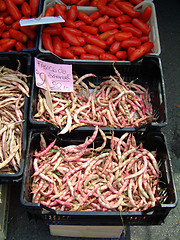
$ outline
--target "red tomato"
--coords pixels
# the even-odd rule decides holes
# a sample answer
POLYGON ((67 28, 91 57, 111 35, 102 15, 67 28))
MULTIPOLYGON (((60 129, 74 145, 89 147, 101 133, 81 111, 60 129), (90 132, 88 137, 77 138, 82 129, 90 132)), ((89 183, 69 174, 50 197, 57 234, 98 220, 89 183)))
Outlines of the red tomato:
POLYGON ((63 3, 69 5, 71 4, 71 0, 63 0, 63 3))
POLYGON ((120 11, 107 6, 103 6, 105 7, 101 7, 100 10, 99 10, 102 15, 107 15, 113 17, 118 17, 123 14, 122 13, 121 11, 120 11))
POLYGON ((116 10, 117 12, 118 10, 121 14, 122 16, 123 13, 115 4, 110 2, 107 6, 108 7, 109 7, 116 10))
POLYGON ((140 12, 139 12, 135 10, 129 5, 128 6, 127 2, 116 2, 116 6, 125 14, 126 14, 131 17, 134 18, 134 17, 138 17, 140 16, 140 12))
POLYGON ((106 42, 98 37, 97 37, 93 35, 87 34, 87 36, 85 38, 87 43, 98 46, 99 47, 103 49, 107 48, 106 47, 106 42))
POLYGON ((31 15, 33 16, 37 16, 39 7, 39 0, 29 0, 29 4, 31 8, 31 15))
POLYGON ((77 2, 77 6, 82 6, 89 5, 89 0, 80 0, 77 2))
POLYGON ((133 61, 141 57, 149 52, 154 46, 155 45, 151 42, 147 42, 143 44, 140 46, 140 47, 133 51, 129 58, 130 61, 133 61))
POLYGON ((113 4, 116 4, 116 2, 120 1, 118 0, 111 0, 112 5, 113 4))
POLYGON ((108 53, 104 53, 99 56, 100 60, 106 60, 109 61, 107 60, 112 61, 117 61, 118 59, 115 55, 108 53))
POLYGON ((10 15, 8 10, 7 9, 4 11, 0 12, 0 16, 3 17, 9 16, 10 15))
POLYGON ((31 16, 31 9, 30 5, 26 2, 24 2, 21 6, 21 11, 24 16, 29 17, 31 16))
POLYGON ((51 23, 46 26, 53 27, 62 28, 61 24, 59 23, 51 23))
POLYGON ((30 39, 29 39, 27 43, 27 48, 30 49, 34 48, 35 46, 35 41, 30 39))
POLYGON ((139 47, 141 45, 141 41, 137 38, 133 37, 135 38, 130 38, 122 41, 121 44, 121 45, 123 48, 134 47, 139 47))
POLYGON ((99 11, 96 11, 94 12, 90 15, 88 16, 93 20, 95 20, 99 18, 100 16, 101 18, 101 15, 99 11))
POLYGON ((124 23, 119 25, 120 27, 121 30, 123 27, 134 27, 132 23, 124 23))
POLYGON ((10 15, 16 20, 19 20, 21 17, 22 16, 18 8, 14 3, 12 0, 5 0, 6 5, 10 15))
POLYGON ((89 54, 85 53, 87 54, 82 54, 80 55, 80 59, 85 60, 99 60, 99 57, 97 55, 91 54, 89 54))
POLYGON ((41 31, 44 33, 49 33, 51 35, 60 35, 62 30, 62 28, 60 24, 59 23, 59 27, 55 26, 54 27, 52 26, 47 26, 41 31))
POLYGON ((54 16, 55 12, 55 10, 53 6, 49 7, 46 11, 44 15, 44 17, 53 16, 54 16))
POLYGON ((86 25, 86 23, 80 20, 78 20, 74 22, 76 26, 76 28, 78 28, 83 25, 86 25))
POLYGON ((61 7, 62 11, 66 12, 67 10, 67 6, 64 4, 60 4, 60 9, 61 7))
POLYGON ((7 8, 5 3, 4 0, 0 0, 0 11, 2 11, 2 12, 6 10, 6 8, 7 8))
POLYGON ((103 23, 107 22, 109 18, 107 15, 102 16, 104 17, 100 17, 93 22, 91 26, 96 26, 96 27, 103 23))
POLYGON ((71 46, 69 49, 76 55, 79 55, 87 53, 86 52, 84 48, 80 46, 71 46))
POLYGON ((12 29, 13 28, 9 29, 9 31, 11 38, 17 39, 16 40, 24 43, 27 42, 28 38, 28 36, 22 32, 18 30, 12 29))
POLYGON ((24 4, 22 3, 26 0, 13 0, 14 4, 19 5, 24 4))
POLYGON ((61 34, 65 40, 66 41, 72 45, 79 46, 80 46, 80 43, 76 36, 76 35, 69 31, 63 28, 61 34))
POLYGON ((121 30, 124 32, 130 32, 134 35, 133 36, 140 38, 142 35, 142 31, 139 29, 133 26, 128 26, 122 27, 121 25, 121 30))
POLYGON ((115 21, 119 24, 126 23, 130 22, 132 18, 129 16, 124 14, 120 16, 115 19, 115 21))
POLYGON ((134 47, 128 47, 127 52, 128 58, 129 60, 130 56, 132 53, 136 48, 134 47))
POLYGON ((67 19, 63 24, 64 26, 72 28, 77 28, 76 23, 74 21, 67 19))
POLYGON ((61 57, 62 53, 62 43, 59 37, 57 36, 56 35, 53 39, 53 44, 54 54, 55 54, 61 57))
POLYGON ((113 17, 109 18, 108 22, 111 23, 115 23, 115 18, 111 18, 113 17))
POLYGON ((81 20, 85 22, 86 24, 91 25, 93 21, 91 17, 90 17, 86 14, 83 12, 78 12, 78 16, 79 20, 81 20))
POLYGON ((117 29, 118 29, 119 25, 116 23, 104 23, 99 26, 99 30, 102 32, 106 32, 110 30, 117 29))
POLYGON ((2 36, 3 32, 2 28, 1 30, 0 28, 0 38, 2 36))
MULTIPOLYGON (((61 4, 57 3, 54 5, 55 12, 55 16, 61 16, 65 21, 67 18, 65 11, 62 9, 61 4)), ((64 5, 63 3, 62 5, 64 5)))
POLYGON ((121 43, 119 41, 115 41, 110 47, 109 50, 111 54, 114 54, 121 49, 121 43))
POLYGON ((123 1, 123 4, 133 9, 134 7, 134 5, 128 1, 123 1))
POLYGON ((29 27, 31 26, 22 26, 24 27, 20 27, 21 32, 25 33, 28 37, 29 39, 34 40, 36 37, 36 32, 29 27))
POLYGON ((142 2, 144 1, 142 0, 130 0, 128 1, 134 5, 137 5, 142 2))
POLYGON ((100 39, 107 40, 110 36, 115 34, 115 33, 119 32, 118 29, 112 29, 114 30, 110 30, 103 33, 99 36, 100 39))
POLYGON ((105 6, 107 4, 107 0, 92 0, 91 4, 89 5, 100 8, 101 7, 105 6))
POLYGON ((127 52, 125 51, 120 51, 116 52, 116 57, 120 60, 126 60, 127 58, 127 52))
POLYGON ((67 18, 70 20, 75 21, 78 15, 78 10, 76 5, 71 5, 71 6, 67 13, 67 18))
POLYGON ((139 18, 139 20, 140 20, 145 23, 146 23, 150 20, 152 12, 152 10, 151 6, 147 6, 144 10, 143 12, 139 18))
POLYGON ((149 41, 149 37, 147 36, 143 36, 138 39, 142 42, 141 43, 149 42, 147 41, 149 41))
POLYGON ((84 46, 84 48, 86 52, 91 54, 98 55, 98 56, 103 53, 105 53, 105 51, 101 48, 97 46, 89 44, 88 44, 84 46))
POLYGON ((77 4, 79 0, 70 0, 70 4, 73 5, 77 5, 77 4))
POLYGON ((12 24, 12 28, 18 30, 20 27, 20 23, 18 19, 17 21, 16 21, 12 24))
POLYGON ((149 35, 149 34, 151 30, 146 23, 143 22, 137 18, 133 18, 135 19, 132 19, 132 24, 136 27, 140 29, 145 35, 149 35))
POLYGON ((22 50, 22 49, 26 49, 26 46, 21 42, 16 42, 15 47, 18 52, 22 50))
POLYGON ((68 42, 64 41, 60 42, 62 43, 62 48, 69 48, 70 46, 70 44, 68 42))
POLYGON ((62 48, 62 55, 61 53, 62 58, 73 59, 75 58, 75 56, 71 50, 67 48, 62 48))
POLYGON ((84 46, 86 43, 86 41, 84 37, 80 36, 76 35, 78 36, 76 36, 79 42, 80 42, 80 46, 84 46))
POLYGON ((53 44, 51 36, 49 33, 42 33, 42 42, 45 49, 50 51, 53 52, 54 52, 53 44))
POLYGON ((7 43, 10 39, 11 38, 3 38, 1 39, 0 40, 0 45, 3 44, 7 43))
POLYGON ((14 47, 16 42, 16 40, 14 39, 9 39, 9 41, 0 45, 0 52, 4 52, 8 51, 14 47))
POLYGON ((86 32, 93 35, 97 35, 98 31, 98 28, 96 27, 91 26, 87 25, 81 25, 79 28, 81 31, 86 32))
POLYGON ((63 27, 63 29, 67 30, 77 36, 78 34, 78 36, 82 36, 82 31, 80 31, 80 30, 68 27, 63 27))
POLYGON ((0 19, 0 29, 1 29, 5 30, 6 28, 6 26, 3 20, 4 19, 0 19))
POLYGON ((6 16, 4 19, 4 23, 8 25, 15 23, 14 22, 14 20, 12 16, 6 16))
POLYGON ((116 40, 118 41, 122 41, 130 38, 133 36, 131 32, 117 32, 119 33, 115 33, 115 35, 114 35, 116 40))
POLYGON ((109 36, 107 40, 106 39, 106 44, 109 45, 111 45, 116 39, 115 38, 115 34, 114 34, 110 36, 109 36))

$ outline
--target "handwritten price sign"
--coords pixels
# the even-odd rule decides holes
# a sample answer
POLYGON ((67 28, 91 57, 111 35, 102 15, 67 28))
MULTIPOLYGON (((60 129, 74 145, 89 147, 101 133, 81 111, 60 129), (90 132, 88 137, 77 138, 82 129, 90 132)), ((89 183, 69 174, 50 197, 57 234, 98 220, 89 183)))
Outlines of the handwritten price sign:
POLYGON ((62 64, 57 64, 44 61, 37 58, 35 58, 35 77, 36 85, 37 87, 42 88, 46 90, 46 78, 49 86, 49 90, 55 92, 72 92, 73 90, 73 80, 72 69, 72 65, 62 64))

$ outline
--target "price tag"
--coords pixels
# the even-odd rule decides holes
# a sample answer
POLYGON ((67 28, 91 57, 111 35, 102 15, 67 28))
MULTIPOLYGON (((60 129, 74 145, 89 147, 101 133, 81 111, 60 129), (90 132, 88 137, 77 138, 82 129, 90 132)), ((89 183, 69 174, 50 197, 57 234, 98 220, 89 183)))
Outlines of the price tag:
POLYGON ((20 25, 23 26, 38 25, 48 24, 53 23, 58 23, 65 22, 65 20, 60 16, 54 17, 56 16, 51 16, 53 17, 45 17, 37 18, 25 19, 21 19, 20 21, 20 25))
POLYGON ((36 86, 43 89, 47 90, 46 87, 46 79, 47 79, 49 90, 55 92, 72 92, 73 90, 73 80, 72 69, 72 65, 64 64, 57 64, 44 61, 37 58, 35 58, 35 78, 36 86))

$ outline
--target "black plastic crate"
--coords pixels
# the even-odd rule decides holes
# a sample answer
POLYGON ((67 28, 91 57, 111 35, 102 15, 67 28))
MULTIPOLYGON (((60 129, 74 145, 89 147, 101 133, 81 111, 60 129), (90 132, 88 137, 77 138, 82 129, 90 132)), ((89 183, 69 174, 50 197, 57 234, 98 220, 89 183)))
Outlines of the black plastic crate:
MULTIPOLYGON (((33 167, 33 156, 35 149, 40 150, 40 133, 43 133, 48 145, 57 137, 56 145, 64 147, 65 146, 83 143, 87 135, 86 131, 79 136, 72 133, 65 138, 58 136, 54 133, 47 130, 43 131, 35 129, 30 131, 27 148, 26 165, 22 183, 21 194, 20 200, 29 215, 29 217, 37 220, 41 220, 45 223, 49 225, 55 224, 56 225, 111 225, 109 226, 116 225, 158 225, 162 223, 170 211, 172 209, 176 207, 177 203, 177 195, 174 183, 173 171, 172 170, 171 161, 168 150, 165 136, 160 132, 139 132, 133 133, 136 139, 137 144, 142 143, 144 148, 150 151, 156 151, 157 153, 156 157, 159 167, 161 173, 159 181, 161 190, 159 195, 165 197, 160 202, 160 204, 154 207, 144 211, 127 211, 121 212, 109 211, 105 212, 97 211, 90 212, 82 211, 56 211, 45 206, 39 203, 33 203, 32 200, 31 186, 32 182, 32 176, 34 172, 33 167)), ((95 147, 102 144, 102 139, 98 136, 94 142, 95 147)), ((115 132, 115 136, 120 137, 124 132, 115 132)))
MULTIPOLYGON (((114 65, 121 75, 121 77, 125 79, 125 81, 129 82, 137 78, 136 83, 144 87, 149 90, 151 98, 153 111, 159 113, 157 120, 149 124, 138 127, 137 128, 133 127, 116 128, 112 127, 111 129, 115 131, 135 131, 139 130, 143 131, 150 127, 153 128, 161 128, 167 125, 168 118, 167 113, 165 87, 162 69, 161 61, 159 57, 155 56, 146 56, 141 61, 134 63, 122 62, 115 62, 114 65)), ((84 81, 88 86, 90 90, 91 88, 88 83, 89 81, 97 85, 98 85, 103 81, 102 77, 111 75, 114 76, 116 75, 113 67, 113 64, 104 62, 94 63, 80 63, 72 62, 72 69, 79 77, 83 75, 88 73, 92 73, 96 75, 96 78, 90 77, 84 80, 84 81)), ((36 85, 33 79, 32 88, 30 101, 29 120, 32 127, 40 127, 45 128, 48 126, 50 129, 60 131, 60 128, 56 127, 52 124, 45 121, 37 121, 34 117, 36 110, 37 101, 39 89, 36 85)), ((60 59, 54 55, 48 54, 43 54, 39 53, 36 57, 42 60, 51 62, 56 63, 63 64, 64 62, 60 59)), ((86 126, 75 128, 73 131, 83 131, 92 130, 94 127, 86 126)), ((104 130, 108 130, 110 127, 100 127, 104 130)))
MULTIPOLYGON (((27 82, 29 89, 31 88, 32 76, 32 69, 33 71, 32 64, 32 57, 30 53, 22 53, 24 52, 14 53, 16 52, 10 53, 11 52, 7 53, 0 53, 0 66, 4 66, 13 70, 17 70, 20 62, 20 67, 19 71, 24 74, 28 75, 27 82)), ((22 145, 21 160, 21 164, 20 168, 18 172, 13 174, 7 173, 6 174, 0 173, 0 183, 6 183, 19 182, 22 178, 22 177, 24 170, 25 157, 27 142, 28 119, 28 114, 30 98, 29 99, 26 95, 25 99, 24 108, 23 121, 24 119, 23 126, 22 145)))

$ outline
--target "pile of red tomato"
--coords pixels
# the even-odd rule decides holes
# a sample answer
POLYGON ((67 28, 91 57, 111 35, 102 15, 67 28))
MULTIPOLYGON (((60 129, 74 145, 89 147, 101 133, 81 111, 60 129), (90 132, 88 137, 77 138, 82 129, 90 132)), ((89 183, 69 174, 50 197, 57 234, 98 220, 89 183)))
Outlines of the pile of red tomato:
POLYGON ((0 0, 0 52, 20 51, 23 49, 31 49, 35 47, 36 37, 37 36, 36 32, 37 26, 20 26, 20 21, 21 19, 32 18, 37 17, 38 13, 39 5, 39 0, 29 0, 27 1, 23 0, 0 0))
MULTIPOLYGON (((42 45, 44 49, 50 51, 64 59, 102 60, 110 60, 114 61, 121 60, 125 60, 132 61, 146 54, 150 54, 155 44, 149 40, 149 35, 151 30, 149 27, 148 22, 151 17, 152 11, 151 6, 147 6, 141 13, 133 8, 144 0, 62 0, 63 4, 56 3, 45 11, 45 16, 60 16, 66 21, 63 23, 57 23, 46 25, 45 24, 41 33, 42 45), (79 10, 77 6, 92 6, 98 8, 93 13, 89 15, 84 11, 79 10)), ((24 49, 30 49, 35 47, 37 32, 36 34, 37 26, 20 26, 21 19, 38 17, 39 0, 0 0, 0 52, 20 51, 24 49)))
MULTIPOLYGON (((62 2, 68 5, 86 6, 93 6, 97 7, 98 5, 100 6, 104 6, 108 4, 109 2, 114 3, 118 1, 127 1, 125 0, 111 0, 113 1, 109 0, 62 0, 62 2)), ((137 5, 142 2, 144 1, 142 0, 130 0, 128 1, 134 5, 137 5)))
POLYGON ((150 53, 154 45, 149 39, 149 34, 151 30, 149 27, 148 22, 151 16, 152 12, 151 6, 147 6, 142 13, 134 9, 134 6, 143 1, 141 0, 135 0, 123 1, 115 0, 109 1, 105 0, 79 1, 62 1, 70 6, 69 8, 64 4, 55 3, 55 5, 48 8, 45 13, 45 16, 60 16, 66 21, 63 23, 57 23, 45 25, 42 31, 42 44, 45 50, 48 50, 63 58, 68 59, 99 60, 111 60, 109 61, 125 60, 132 61, 146 54, 150 53), (78 7, 79 4, 98 7, 96 11, 89 15, 84 12, 79 10, 78 7))

